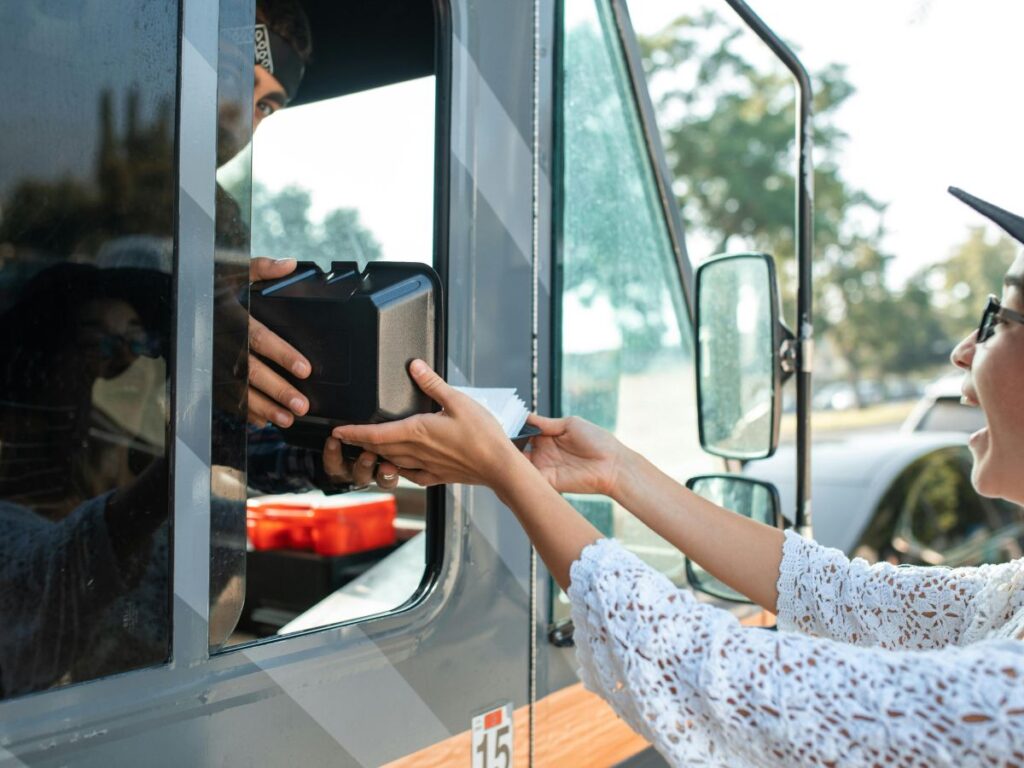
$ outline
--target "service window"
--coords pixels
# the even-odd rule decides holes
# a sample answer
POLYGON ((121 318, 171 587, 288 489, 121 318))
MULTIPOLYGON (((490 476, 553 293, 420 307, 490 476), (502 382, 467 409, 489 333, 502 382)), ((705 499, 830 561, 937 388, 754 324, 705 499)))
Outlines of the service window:
POLYGON ((159 0, 111 3, 88 0, 51 0, 0 4, 0 71, 4 71, 5 103, 0 119, 0 417, 0 695, 8 697, 164 662, 170 653, 168 441, 169 364, 173 359, 172 265, 176 183, 174 169, 179 10, 176 3, 159 0))
MULTIPOLYGON (((218 170, 218 182, 240 211, 249 212, 250 255, 313 262, 329 272, 332 262, 353 262, 361 269, 376 261, 435 262, 435 127, 439 88, 436 67, 434 6, 431 1, 361 3, 302 0, 305 21, 265 14, 256 19, 308 61, 294 100, 261 94, 258 80, 253 102, 256 129, 251 143, 218 170)), ((248 428, 245 484, 247 533, 242 550, 214 546, 211 576, 212 616, 224 617, 227 633, 215 633, 211 618, 211 645, 217 647, 355 620, 392 611, 410 600, 425 577, 429 493, 403 481, 395 491, 349 490, 335 476, 325 477, 323 450, 289 445, 287 433, 272 425, 248 428)), ((226 526, 238 542, 236 514, 226 526)), ((214 531, 213 541, 224 540, 223 531, 214 531)), ((325 320, 323 336, 335 332, 325 320)), ((295 5, 275 2, 267 9, 295 5)))

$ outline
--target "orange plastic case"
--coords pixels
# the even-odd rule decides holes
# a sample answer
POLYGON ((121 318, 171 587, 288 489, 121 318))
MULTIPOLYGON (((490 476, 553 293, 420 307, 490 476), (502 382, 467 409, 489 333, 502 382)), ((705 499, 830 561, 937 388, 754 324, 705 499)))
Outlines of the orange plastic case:
POLYGON ((387 494, 349 494, 344 496, 289 500, 280 498, 262 499, 250 499, 247 503, 247 531, 250 544, 255 550, 308 550, 324 556, 337 556, 390 546, 396 543, 395 521, 397 508, 394 496, 387 494))

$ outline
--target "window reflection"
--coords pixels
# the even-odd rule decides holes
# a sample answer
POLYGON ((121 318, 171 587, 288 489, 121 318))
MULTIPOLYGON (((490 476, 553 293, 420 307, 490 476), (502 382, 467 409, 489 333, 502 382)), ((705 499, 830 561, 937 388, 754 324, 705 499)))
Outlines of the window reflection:
POLYGON ((0 530, 0 694, 10 696, 159 662, 169 655, 169 602, 167 420, 174 184, 173 163, 178 14, 175 5, 152 0, 114 7, 57 0, 49 3, 5 4, 0 9, 0 70, 24 74, 7 80, 0 150, 0 530))

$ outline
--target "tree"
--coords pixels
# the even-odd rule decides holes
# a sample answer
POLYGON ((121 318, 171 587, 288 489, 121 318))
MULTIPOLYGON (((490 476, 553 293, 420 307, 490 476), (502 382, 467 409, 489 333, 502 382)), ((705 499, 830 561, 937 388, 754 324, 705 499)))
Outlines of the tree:
MULTIPOLYGON (((650 80, 682 216, 688 227, 715 244, 714 253, 739 248, 765 251, 776 256, 787 317, 794 318, 795 286, 795 86, 788 72, 756 43, 751 32, 727 25, 715 12, 708 11, 696 16, 680 16, 658 33, 641 41, 644 64, 650 80)), ((846 182, 840 172, 840 153, 846 136, 833 122, 837 110, 854 92, 843 66, 834 63, 812 74, 815 144, 814 288, 816 336, 826 337, 845 360, 854 382, 863 372, 875 375, 932 362, 934 344, 921 335, 942 332, 919 285, 897 294, 886 287, 886 275, 891 256, 882 252, 885 204, 846 182)))
POLYGON ((290 186, 274 193, 258 182, 254 182, 252 192, 252 252, 254 256, 286 257, 315 262, 325 269, 330 267, 331 261, 357 261, 362 264, 382 258, 381 246, 371 232, 362 225, 357 209, 336 209, 328 213, 320 223, 310 218, 311 199, 309 191, 296 186, 290 186))
POLYGON ((955 248, 948 259, 926 271, 919 279, 930 287, 947 333, 951 339, 960 339, 976 328, 984 304, 988 295, 999 290, 1007 266, 1015 258, 1018 248, 1014 241, 1002 234, 993 240, 988 238, 984 226, 970 227, 967 239, 955 248))

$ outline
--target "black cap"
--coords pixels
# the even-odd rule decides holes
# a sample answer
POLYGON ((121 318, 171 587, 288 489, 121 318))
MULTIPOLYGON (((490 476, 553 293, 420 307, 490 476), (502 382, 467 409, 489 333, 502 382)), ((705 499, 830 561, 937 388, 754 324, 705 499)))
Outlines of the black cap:
POLYGON ((1019 216, 969 194, 958 188, 950 186, 947 191, 995 223, 1021 244, 1024 245, 1024 217, 1019 216))

